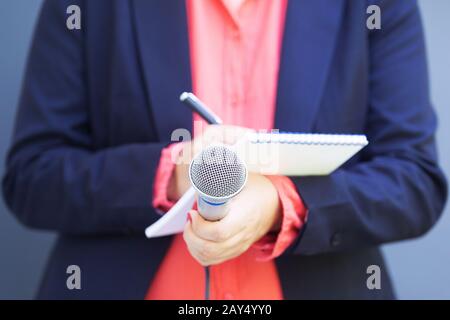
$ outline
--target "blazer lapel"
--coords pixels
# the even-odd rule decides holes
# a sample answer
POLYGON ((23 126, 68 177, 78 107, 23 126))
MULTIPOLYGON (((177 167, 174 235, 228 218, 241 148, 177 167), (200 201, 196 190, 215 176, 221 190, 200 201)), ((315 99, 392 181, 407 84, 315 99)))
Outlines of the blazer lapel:
POLYGON ((173 130, 177 128, 185 128, 191 131, 192 125, 192 112, 179 102, 179 96, 184 91, 191 91, 191 79, 189 49, 185 0, 156 1, 150 0, 133 0, 132 4, 135 17, 136 29, 138 46, 143 72, 158 135, 161 141, 169 141, 173 130))
POLYGON ((315 118, 326 82, 327 74, 332 58, 339 29, 341 17, 345 0, 290 0, 288 6, 282 50, 280 64, 277 99, 277 108, 275 122, 275 128, 285 131, 296 131, 309 132, 313 129, 315 118))

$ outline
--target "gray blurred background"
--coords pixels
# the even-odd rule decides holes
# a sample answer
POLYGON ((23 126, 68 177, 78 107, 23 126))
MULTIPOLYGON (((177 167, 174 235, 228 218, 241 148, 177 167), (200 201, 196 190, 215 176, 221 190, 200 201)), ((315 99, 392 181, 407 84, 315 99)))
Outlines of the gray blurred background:
MULTIPOLYGON (((385 246, 384 249, 397 294, 400 299, 450 299, 450 218, 449 205, 436 227, 425 237, 415 240, 385 246)), ((41 0, 0 0, 0 175, 3 175, 5 153, 9 144, 25 60, 36 18, 41 4, 41 0)), ((0 203, 0 299, 29 299, 33 297, 54 238, 52 234, 28 230, 18 224, 7 211, 1 198, 0 203)), ((450 178, 450 129, 449 125, 450 115, 450 20, 448 16, 450 12, 450 0, 420 0, 420 5, 424 22, 427 44, 433 103, 440 119, 438 139, 441 163, 450 178)))

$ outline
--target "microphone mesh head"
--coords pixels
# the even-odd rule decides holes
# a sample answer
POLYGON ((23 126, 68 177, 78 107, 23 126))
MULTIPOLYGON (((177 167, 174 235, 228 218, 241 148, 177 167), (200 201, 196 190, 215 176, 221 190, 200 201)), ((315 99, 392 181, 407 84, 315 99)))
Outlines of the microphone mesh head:
POLYGON ((245 165, 235 152, 225 146, 219 145, 217 146, 211 146, 206 148, 192 160, 189 171, 190 178, 192 183, 197 190, 210 197, 226 198, 231 196, 240 191, 246 182, 247 172, 245 165))

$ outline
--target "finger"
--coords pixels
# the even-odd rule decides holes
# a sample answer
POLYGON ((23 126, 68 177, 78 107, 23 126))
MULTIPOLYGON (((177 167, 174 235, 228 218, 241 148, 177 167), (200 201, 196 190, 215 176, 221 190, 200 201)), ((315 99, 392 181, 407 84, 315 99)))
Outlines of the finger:
POLYGON ((233 145, 234 144, 246 134, 249 132, 253 131, 253 130, 246 128, 237 126, 223 125, 222 128, 222 142, 225 144, 233 145))
POLYGON ((223 142, 223 129, 221 125, 209 125, 198 140, 199 143, 197 144, 196 148, 200 150, 212 144, 221 143, 223 142))
POLYGON ((234 144, 240 136, 242 136, 244 130, 241 128, 236 126, 222 125, 219 129, 220 139, 223 144, 234 144))
POLYGON ((247 133, 253 131, 253 130, 246 128, 237 126, 227 125, 210 125, 205 131, 204 136, 205 142, 214 143, 234 144, 247 133))
POLYGON ((192 227, 192 223, 188 223, 185 228, 185 231, 183 235, 189 251, 194 258, 202 265, 211 265, 221 263, 236 257, 246 251, 252 244, 251 238, 248 233, 241 233, 222 243, 217 243, 198 238, 193 232, 192 227))
POLYGON ((244 233, 240 233, 225 242, 220 244, 221 246, 221 254, 217 256, 210 258, 209 263, 212 264, 216 264, 224 262, 237 257, 247 251, 252 244, 250 237, 246 237, 244 233))
POLYGON ((245 252, 245 251, 250 247, 245 244, 244 245, 241 241, 237 241, 236 240, 235 245, 229 246, 227 244, 227 248, 225 248, 223 252, 213 263, 221 263, 235 258, 239 256, 245 252))
POLYGON ((188 222, 185 226, 183 237, 187 245, 188 249, 190 253, 200 264, 205 265, 209 265, 215 262, 220 256, 220 246, 214 243, 200 238, 195 235, 192 230, 192 223, 188 222))
POLYGON ((228 218, 229 214, 225 216, 222 220, 216 221, 210 221, 206 220, 202 217, 198 211, 193 210, 190 212, 192 220, 192 228, 195 235, 202 239, 214 242, 223 242, 231 238, 237 234, 245 228, 245 224, 242 223, 242 221, 236 221, 237 219, 228 218))
POLYGON ((247 249, 235 250, 246 245, 252 238, 253 231, 245 229, 246 224, 240 223, 236 233, 233 234, 229 233, 228 234, 224 233, 222 228, 216 226, 220 225, 221 221, 211 222, 202 218, 198 211, 194 210, 190 210, 191 222, 191 229, 194 236, 206 242, 211 248, 212 253, 219 251, 221 256, 227 256, 235 251, 241 251, 247 249))

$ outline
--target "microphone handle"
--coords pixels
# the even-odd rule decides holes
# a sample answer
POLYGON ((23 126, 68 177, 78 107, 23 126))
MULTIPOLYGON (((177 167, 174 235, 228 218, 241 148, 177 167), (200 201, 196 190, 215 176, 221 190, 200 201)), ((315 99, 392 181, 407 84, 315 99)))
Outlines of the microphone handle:
POLYGON ((197 203, 199 213, 201 214, 204 219, 211 221, 217 221, 222 219, 227 213, 227 201, 225 200, 221 202, 212 202, 206 199, 199 195, 197 203))

